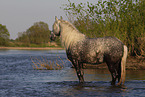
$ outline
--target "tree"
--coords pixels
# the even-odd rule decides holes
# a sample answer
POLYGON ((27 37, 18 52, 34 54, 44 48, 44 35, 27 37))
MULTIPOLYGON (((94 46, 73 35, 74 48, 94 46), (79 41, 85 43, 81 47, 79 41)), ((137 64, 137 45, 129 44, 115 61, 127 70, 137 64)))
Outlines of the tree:
POLYGON ((30 40, 30 43, 40 44, 41 43, 47 43, 49 40, 50 32, 47 24, 43 22, 35 22, 37 23, 33 23, 35 24, 29 28, 26 32, 30 40))
POLYGON ((96 4, 93 4, 88 2, 83 4, 84 3, 76 4, 69 1, 71 0, 68 0, 69 3, 64 5, 64 10, 66 13, 66 14, 75 26, 82 32, 86 34, 90 37, 98 36, 96 37, 110 36, 114 36, 118 38, 124 43, 128 46, 130 55, 143 55, 145 56, 145 17, 144 18, 145 12, 145 1, 143 0, 115 0, 103 1, 99 0, 96 4))
POLYGON ((5 25, 0 24, 0 46, 7 46, 9 41, 9 37, 10 35, 5 25))
POLYGON ((18 35, 17 41, 19 41, 25 43, 25 44, 30 43, 35 44, 48 43, 50 34, 50 32, 49 28, 47 24, 43 22, 36 22, 35 24, 34 22, 34 26, 33 24, 29 29, 24 32, 19 32, 18 35))

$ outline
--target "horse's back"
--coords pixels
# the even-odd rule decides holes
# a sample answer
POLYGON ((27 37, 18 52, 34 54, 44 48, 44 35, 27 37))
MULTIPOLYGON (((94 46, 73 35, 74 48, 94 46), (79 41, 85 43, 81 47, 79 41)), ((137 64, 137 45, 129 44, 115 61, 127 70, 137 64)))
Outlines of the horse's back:
POLYGON ((86 56, 85 60, 86 59, 87 59, 91 61, 94 61, 94 63, 96 62, 99 63, 105 62, 104 61, 104 58, 106 58, 105 60, 108 59, 110 61, 114 61, 118 60, 122 57, 123 51, 123 45, 124 45, 120 40, 115 37, 103 37, 101 38, 89 38, 84 41, 83 46, 83 53, 81 53, 82 58, 83 57, 86 56), (96 60, 95 62, 94 60, 96 60))
POLYGON ((89 38, 85 40, 83 44, 85 48, 90 49, 94 49, 99 50, 104 52, 108 52, 108 50, 113 50, 111 49, 116 50, 117 50, 122 48, 124 44, 118 39, 115 37, 111 37, 107 36, 109 37, 95 38, 89 38))
POLYGON ((104 58, 105 58, 110 61, 114 61, 118 60, 122 57, 123 51, 123 43, 118 39, 114 37, 104 37, 100 38, 87 38, 83 41, 79 42, 78 43, 67 50, 67 54, 69 59, 74 59, 79 60, 85 63, 91 63, 96 64, 104 62, 104 58))

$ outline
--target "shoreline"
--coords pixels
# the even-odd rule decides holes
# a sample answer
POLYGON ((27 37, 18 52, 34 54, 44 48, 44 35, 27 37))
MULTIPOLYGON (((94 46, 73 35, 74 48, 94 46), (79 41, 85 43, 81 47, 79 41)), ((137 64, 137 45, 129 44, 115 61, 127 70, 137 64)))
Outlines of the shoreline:
POLYGON ((56 50, 63 50, 65 48, 57 47, 0 47, 0 50, 53 50, 51 49, 56 50))
MULTIPOLYGON (((135 57, 131 57, 131 56, 127 58, 127 62, 126 67, 127 70, 145 70, 145 58, 143 59, 139 59, 135 57)), ((60 47, 0 47, 0 50, 64 50, 64 48, 60 47)), ((108 68, 107 65, 103 63, 104 64, 94 65, 86 64, 84 65, 84 69, 107 69, 108 68)))

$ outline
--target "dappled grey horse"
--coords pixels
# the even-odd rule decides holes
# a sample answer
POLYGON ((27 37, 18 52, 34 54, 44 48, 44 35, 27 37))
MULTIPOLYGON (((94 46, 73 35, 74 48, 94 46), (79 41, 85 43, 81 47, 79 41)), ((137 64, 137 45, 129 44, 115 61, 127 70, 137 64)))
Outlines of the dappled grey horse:
POLYGON ((84 76, 83 69, 83 63, 97 64, 101 63, 106 62, 110 72, 111 72, 112 77, 112 81, 111 84, 114 85, 115 85, 116 79, 118 79, 118 85, 124 84, 125 80, 126 69, 125 68, 127 56, 127 47, 118 39, 114 37, 110 37, 94 38, 89 38, 84 35, 77 30, 74 25, 73 25, 69 22, 61 19, 59 20, 56 16, 53 26, 53 31, 51 34, 51 39, 56 39, 53 37, 58 36, 60 36, 61 42, 64 47, 65 47, 67 56, 74 66, 80 83, 83 83, 84 81, 83 74, 84 76))

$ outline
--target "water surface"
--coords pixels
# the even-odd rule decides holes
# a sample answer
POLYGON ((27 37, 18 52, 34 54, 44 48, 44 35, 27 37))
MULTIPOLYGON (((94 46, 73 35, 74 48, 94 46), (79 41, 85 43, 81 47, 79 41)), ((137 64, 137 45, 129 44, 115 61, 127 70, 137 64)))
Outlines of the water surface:
POLYGON ((78 83, 78 79, 76 75, 75 70, 71 67, 71 63, 66 59, 66 55, 64 50, 0 50, 0 97, 47 97, 51 96, 58 97, 85 97, 92 96, 90 97, 103 96, 127 96, 125 97, 132 96, 130 97, 137 96, 144 96, 145 94, 145 72, 144 70, 132 71, 127 71, 126 77, 126 81, 124 86, 111 86, 110 84, 111 78, 110 74, 108 70, 89 69, 85 69, 85 84, 80 84, 78 83), (30 56, 40 58, 43 56, 47 57, 48 60, 56 60, 58 57, 55 56, 60 56, 61 58, 65 63, 65 65, 63 69, 59 70, 34 70, 32 67, 32 62, 30 56))

